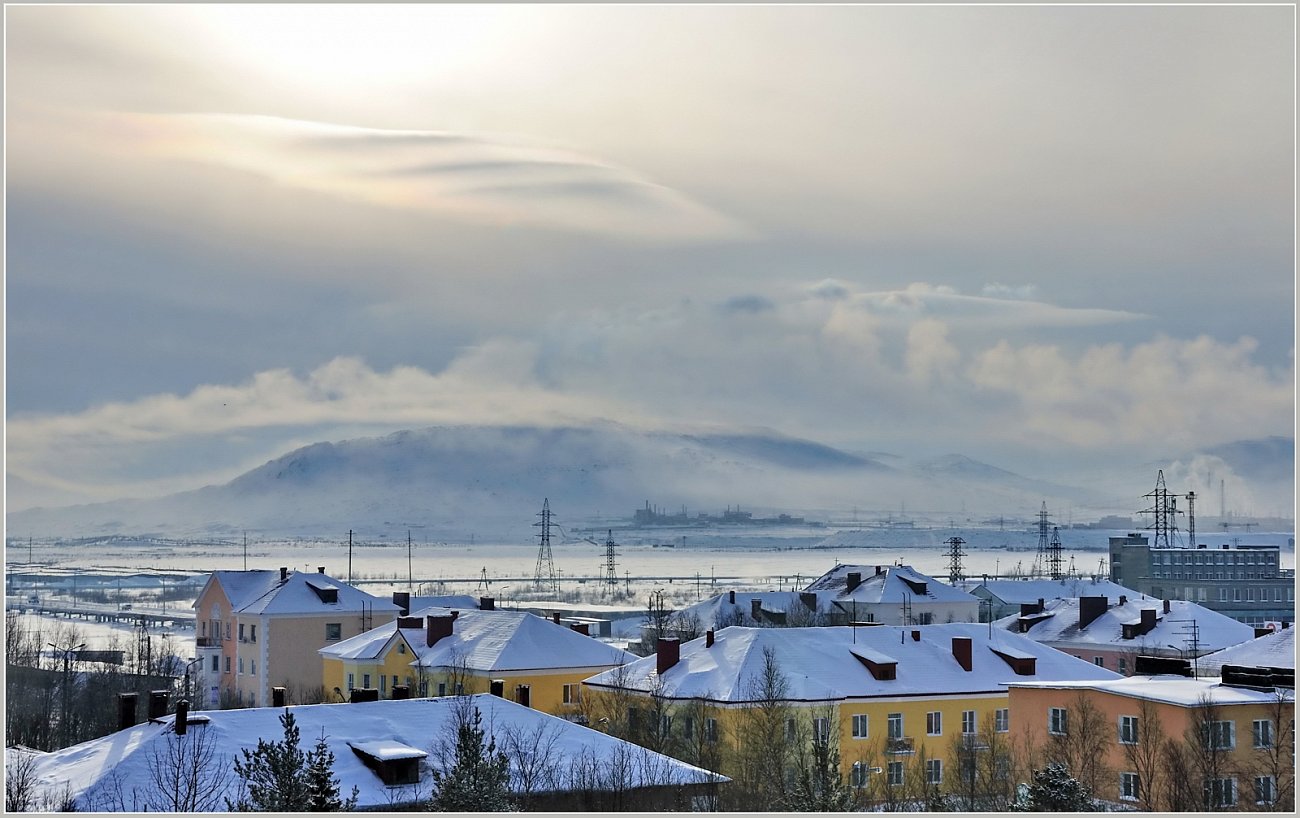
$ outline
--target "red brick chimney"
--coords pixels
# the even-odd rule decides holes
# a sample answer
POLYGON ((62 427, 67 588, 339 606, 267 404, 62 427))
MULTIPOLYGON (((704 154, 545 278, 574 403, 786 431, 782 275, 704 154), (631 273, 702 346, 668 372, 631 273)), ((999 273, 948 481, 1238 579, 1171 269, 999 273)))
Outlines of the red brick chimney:
POLYGON ((656 661, 657 673, 662 676, 669 669, 678 663, 680 656, 680 640, 676 638, 662 638, 657 640, 656 651, 656 661))
POLYGON ((1164 598, 1163 603, 1163 612, 1168 615, 1171 611, 1171 605, 1170 600, 1164 598))
POLYGON ((953 637, 951 641, 952 646, 952 650, 954 657, 964 670, 968 672, 972 671, 972 639, 969 637, 953 637))
POLYGON ((715 633, 713 629, 707 630, 705 635, 706 639, 706 648, 713 646, 715 641, 715 633))
POLYGON ((426 620, 427 629, 426 634, 426 646, 431 647, 440 640, 452 634, 454 618, 450 616, 439 616, 427 615, 426 620))

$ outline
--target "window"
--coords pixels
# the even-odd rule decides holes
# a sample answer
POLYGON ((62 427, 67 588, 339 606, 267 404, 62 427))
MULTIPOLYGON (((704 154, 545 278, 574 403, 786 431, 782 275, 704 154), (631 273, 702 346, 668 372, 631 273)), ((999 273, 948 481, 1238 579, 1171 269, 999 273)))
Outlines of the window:
POLYGON ((868 772, 869 768, 861 762, 856 762, 852 765, 851 772, 851 785, 855 788, 861 789, 867 787, 868 772))
POLYGON ((1121 657, 1117 659, 1117 671, 1122 675, 1127 675, 1127 663, 1125 658, 1121 657))
POLYGON ((1235 746, 1235 721, 1216 721, 1202 726, 1203 736, 1202 735, 1203 745, 1206 749, 1223 750, 1232 750, 1235 746))
POLYGON ((563 704, 570 705, 579 703, 580 699, 580 684, 576 683, 564 684, 562 690, 562 700, 563 704))
POLYGON ((1241 601, 1241 588, 1233 588, 1233 601, 1237 602, 1241 601))
POLYGON ((1206 808, 1211 809, 1233 806, 1237 803, 1236 778, 1205 779, 1203 794, 1206 808))
POLYGON ((788 718, 786 722, 785 730, 786 740, 793 740, 797 733, 797 724, 795 718, 788 718))
POLYGON ((399 654, 404 655, 406 654, 406 646, 404 642, 399 642, 397 646, 397 650, 399 654))
POLYGON ((1135 801, 1140 798, 1140 781, 1138 773, 1130 772, 1122 772, 1120 775, 1120 797, 1122 800, 1135 801))
POLYGON ((428 684, 427 680, 421 680, 418 685, 419 689, 419 696, 422 698, 428 696, 428 684))
POLYGON ((972 710, 966 710, 962 712, 962 734, 969 735, 976 733, 977 729, 976 724, 976 711, 972 710))
POLYGON ((225 640, 230 640, 231 636, 231 623, 226 621, 225 626, 225 632, 224 636, 225 640))
POLYGON ((252 643, 257 641, 257 624, 250 624, 250 635, 249 639, 252 643))
POLYGON ((1100 656, 1093 656, 1093 664, 1099 667, 1104 667, 1104 657, 1100 656))
POLYGON ((927 735, 932 736, 937 736, 942 735, 942 715, 940 711, 927 712, 926 718, 927 722, 927 735))
POLYGON ((1276 780, 1273 775, 1254 777, 1255 804, 1270 805, 1276 801, 1276 780))
POLYGON ((891 740, 899 740, 903 738, 904 729, 903 720, 903 715, 900 713, 892 713, 888 715, 887 726, 887 737, 891 740))
POLYGON ((350 672, 347 675, 347 688, 350 692, 350 690, 354 689, 354 682, 355 680, 354 673, 350 672))
POLYGON ((943 764, 941 759, 927 759, 926 764, 926 784, 937 785, 942 784, 943 772, 943 764))
POLYGON ((438 690, 437 695, 440 697, 446 695, 446 690, 447 686, 445 682, 439 682, 437 690, 438 690))
POLYGON ((1132 716, 1119 716, 1119 743, 1123 744, 1134 745, 1138 744, 1138 717, 1132 716))
POLYGON ((250 659, 250 675, 257 675, 257 670, 256 659, 250 659))
POLYGON ((662 714, 660 719, 659 728, 659 735, 662 737, 671 737, 672 716, 668 714, 662 714))
POLYGON ((690 740, 694 738, 695 732, 694 727, 695 720, 691 717, 685 717, 683 724, 683 738, 690 740))
POLYGON ((714 743, 718 741, 718 729, 717 720, 713 718, 706 718, 704 721, 704 737, 707 742, 714 743))
POLYGON ((1253 747, 1259 749, 1273 747, 1273 733, 1271 720, 1255 720, 1252 725, 1253 741, 1253 747))
POLYGON ((212 655, 211 670, 215 672, 219 671, 219 663, 220 657, 216 655, 212 655))
POLYGON ((244 622, 238 625, 238 640, 242 642, 246 641, 245 626, 244 622))
POLYGON ((928 625, 933 624, 933 612, 927 612, 918 612, 916 619, 916 624, 921 625, 928 625))
POLYGON ((231 657, 227 656, 224 659, 224 673, 231 673, 231 657))
POLYGON ((238 658, 238 674, 241 675, 244 673, 244 659, 242 656, 238 658))
POLYGON ((458 681, 455 685, 455 695, 464 695, 464 683, 458 681))
POLYGON ((1068 727, 1067 712, 1065 708, 1058 708, 1054 707, 1049 709, 1049 733, 1059 735, 1066 735, 1068 732, 1068 727))
POLYGON ((1009 709, 1004 708, 995 710, 995 732, 1009 732, 1009 709))
POLYGON ((399 684, 398 676, 395 673, 392 677, 392 685, 395 689, 399 684))
POLYGON ((362 687, 367 689, 371 687, 371 674, 367 673, 363 675, 363 682, 362 687))
POLYGON ((869 737, 868 724, 868 715, 864 714, 857 714, 852 716, 852 737, 855 739, 865 739, 869 737))
POLYGON ((341 623, 326 623, 325 628, 325 635, 326 641, 339 641, 341 638, 341 623))
POLYGON ((379 680, 380 692, 384 694, 387 690, 387 676, 384 674, 379 674, 379 680))
POLYGON ((813 737, 815 742, 824 743, 829 741, 830 735, 828 718, 813 718, 813 737))
POLYGON ((889 762, 887 768, 887 784, 890 786, 902 786, 903 782, 903 774, 904 766, 902 762, 889 762))

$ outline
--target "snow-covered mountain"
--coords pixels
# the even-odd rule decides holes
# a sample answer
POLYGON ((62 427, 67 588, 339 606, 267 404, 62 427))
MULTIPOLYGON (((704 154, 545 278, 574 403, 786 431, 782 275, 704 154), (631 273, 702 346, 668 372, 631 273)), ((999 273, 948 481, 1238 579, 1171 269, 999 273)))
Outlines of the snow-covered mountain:
POLYGON ((343 530, 372 531, 420 525, 442 537, 527 537, 541 498, 548 498, 559 519, 573 523, 592 517, 627 517, 647 500, 667 508, 715 512, 736 503, 759 513, 854 507, 892 508, 922 498, 934 508, 1036 509, 1041 501, 1088 506, 1088 492, 1024 477, 957 455, 911 466, 899 457, 888 465, 874 458, 775 433, 701 433, 640 430, 607 422, 583 427, 495 426, 448 426, 398 432, 382 437, 317 443, 289 452, 226 483, 158 498, 16 512, 8 516, 9 531, 40 536, 83 536, 108 533, 146 533, 170 536, 256 531, 263 535, 336 535, 343 530))

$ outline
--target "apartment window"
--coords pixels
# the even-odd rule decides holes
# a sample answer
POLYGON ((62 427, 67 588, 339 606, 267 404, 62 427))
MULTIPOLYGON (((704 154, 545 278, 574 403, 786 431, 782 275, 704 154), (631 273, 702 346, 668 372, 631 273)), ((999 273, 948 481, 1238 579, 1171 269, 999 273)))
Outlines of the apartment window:
POLYGON ((1272 805, 1276 800, 1276 780, 1274 776, 1268 775, 1266 776, 1259 776, 1254 778, 1255 803, 1262 805, 1272 805))
POLYGON ((904 731, 903 716, 901 713, 892 713, 888 715, 887 724, 887 737, 891 740, 898 740, 903 738, 904 731))
POLYGON ((1054 707, 1049 709, 1049 733, 1059 735, 1064 735, 1068 733, 1067 709, 1054 707))
POLYGON ((438 690, 437 695, 441 697, 446 695, 447 686, 445 682, 439 682, 437 690, 438 690))
POLYGON ((1203 726, 1203 744, 1206 749, 1223 750, 1232 750, 1235 746, 1235 721, 1215 721, 1203 726))
POLYGON ((1255 589, 1252 587, 1247 589, 1247 602, 1256 602, 1256 596, 1255 589))
POLYGON ((215 672, 219 671, 219 661, 220 657, 213 654, 211 664, 211 671, 215 672))
POLYGON ((1117 659, 1117 668, 1118 672, 1122 675, 1127 675, 1127 663, 1125 658, 1121 657, 1117 659))
POLYGON ((404 642, 399 642, 397 646, 397 650, 399 654, 404 655, 406 654, 406 646, 404 642))
POLYGON ((350 690, 354 689, 354 682, 355 680, 354 673, 350 672, 347 675, 347 688, 350 692, 350 690))
POLYGON ((238 674, 241 675, 244 673, 244 658, 239 656, 238 661, 238 674))
POLYGON ((227 656, 224 659, 224 673, 231 673, 231 657, 227 656))
POLYGON ((383 674, 380 674, 379 679, 380 690, 381 694, 386 693, 387 689, 387 676, 383 674))
POLYGON ((257 641, 257 624, 250 624, 250 634, 249 639, 252 643, 257 641))
POLYGON ((786 740, 794 740, 797 733, 797 721, 793 718, 788 718, 786 721, 785 730, 786 740))
POLYGON ((718 742, 718 724, 716 719, 707 717, 704 721, 704 737, 707 742, 714 743, 718 742))
POLYGON ((927 722, 927 735, 932 736, 937 736, 942 735, 942 713, 938 711, 927 712, 926 718, 927 722))
POLYGON ((941 759, 927 759, 926 764, 926 783, 932 785, 938 785, 942 784, 943 772, 943 764, 941 759))
POLYGON ((231 623, 226 621, 225 626, 225 632, 224 636, 225 640, 230 640, 231 636, 231 623))
POLYGON ((256 659, 250 659, 250 675, 257 675, 257 670, 256 659))
POLYGON ((1253 743, 1254 748, 1260 749, 1273 747, 1273 733, 1271 720, 1255 720, 1252 725, 1253 743))
POLYGON ((659 735, 662 737, 670 737, 671 735, 672 716, 668 714, 662 714, 659 723, 659 735))
POLYGON ((824 743, 829 741, 830 735, 828 718, 813 718, 813 733, 814 741, 824 743))
POLYGON ((1233 588, 1233 601, 1237 602, 1241 601, 1241 588, 1233 588))
POLYGON ((1233 806, 1237 803, 1236 778, 1223 778, 1205 779, 1203 794, 1206 808, 1214 809, 1233 806))
POLYGON ((694 725, 694 718, 690 717, 685 717, 683 723, 683 738, 689 740, 693 739, 695 734, 694 725))
POLYGON ((1100 656, 1093 656, 1093 664, 1099 667, 1104 667, 1104 657, 1100 656))
POLYGON ((966 735, 971 735, 977 732, 976 719, 976 711, 972 710, 964 710, 962 713, 962 733, 966 735))
POLYGON ((861 789, 867 787, 868 772, 869 768, 862 762, 856 762, 852 764, 851 773, 851 785, 855 788, 861 789))
POLYGON ((371 686, 371 675, 367 673, 363 675, 363 688, 369 689, 371 686))
POLYGON ((570 705, 579 703, 580 699, 580 686, 577 682, 570 684, 564 684, 562 690, 562 700, 563 704, 570 705))
POLYGON ((341 623, 326 623, 325 628, 325 635, 326 641, 339 641, 341 638, 341 623))
POLYGON ((995 732, 1009 732, 1009 708, 1004 708, 995 710, 995 732))
MULTIPOLYGON (((1218 589, 1219 602, 1228 602, 1228 590, 1225 586, 1218 589)), ((1221 573, 1219 579, 1221 579, 1224 577, 1221 573)))
POLYGON ((1138 744, 1138 717, 1134 716, 1119 716, 1119 742, 1122 744, 1134 745, 1138 744))
POLYGON ((1134 772, 1122 772, 1120 775, 1120 796, 1122 800, 1135 801, 1140 798, 1140 781, 1139 774, 1134 772))
POLYGON ((242 642, 246 641, 245 628, 245 624, 241 622, 238 626, 238 640, 242 642))
POLYGON ((902 762, 893 761, 888 763, 887 770, 887 784, 890 786, 902 786, 904 766, 902 762))
POLYGON ((868 724, 868 715, 864 714, 857 714, 852 716, 852 737, 855 739, 865 739, 869 737, 868 724))

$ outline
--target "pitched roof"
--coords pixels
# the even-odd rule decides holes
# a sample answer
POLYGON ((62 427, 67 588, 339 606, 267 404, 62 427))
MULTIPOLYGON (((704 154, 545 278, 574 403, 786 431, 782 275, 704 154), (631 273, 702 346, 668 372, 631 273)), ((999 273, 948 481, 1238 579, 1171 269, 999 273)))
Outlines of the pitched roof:
POLYGON ((840 564, 808 585, 806 591, 830 591, 835 593, 837 602, 880 603, 901 603, 905 598, 913 603, 940 602, 966 602, 976 607, 979 601, 976 597, 907 566, 900 565, 884 566, 861 566, 840 564), (859 573, 861 583, 850 592, 848 586, 848 573, 859 573))
POLYGON ((1252 667, 1288 668, 1294 670, 1295 664, 1295 635, 1296 627, 1292 626, 1238 645, 1226 648, 1201 657, 1197 661, 1197 672, 1202 675, 1218 675, 1225 664, 1252 667))
MULTIPOLYGON (((1033 617, 1035 623, 1023 634, 1036 641, 1056 645, 1086 645, 1119 648, 1146 646, 1164 648, 1184 649, 1189 645, 1191 622, 1196 622, 1198 648, 1203 652, 1248 642, 1254 638, 1254 628, 1195 603, 1179 600, 1170 600, 1170 614, 1163 613, 1163 603, 1148 597, 1135 599, 1129 598, 1124 605, 1112 604, 1085 627, 1079 628, 1079 598, 1046 601, 1044 614, 1033 617), (1131 639, 1123 639, 1124 625, 1140 622, 1143 609, 1156 611, 1156 626, 1149 632, 1131 639)), ((1010 632, 1017 632, 1019 616, 1014 614, 995 621, 994 626, 1010 632)))
POLYGON ((279 571, 257 569, 246 571, 213 571, 208 578, 207 583, 217 582, 235 610, 250 600, 259 597, 274 587, 279 581, 279 571))
POLYGON ((816 591, 810 592, 788 591, 746 592, 734 591, 734 603, 730 601, 732 592, 722 593, 678 611, 678 616, 685 617, 695 616, 704 629, 713 627, 722 619, 740 618, 747 623, 752 621, 752 603, 758 599, 764 611, 778 613, 793 611, 812 613, 801 597, 802 592, 815 595, 817 611, 824 613, 833 607, 835 593, 831 591, 816 591))
POLYGON ((414 611, 430 607, 454 608, 463 610, 478 609, 480 602, 479 598, 466 594, 411 597, 409 610, 414 611))
MULTIPOLYGON (((562 773, 574 761, 608 762, 620 754, 632 756, 627 785, 643 786, 648 769, 664 773, 669 784, 693 784, 727 780, 710 772, 640 748, 605 734, 487 694, 473 696, 395 700, 353 704, 325 704, 291 707, 305 747, 323 733, 335 757, 334 770, 344 794, 358 787, 358 808, 392 808, 391 795, 404 796, 400 788, 386 786, 351 748, 376 751, 381 758, 421 758, 421 767, 441 766, 443 742, 454 742, 459 707, 469 704, 481 711, 484 732, 503 748, 510 733, 531 735, 539 730, 554 738, 550 756, 560 761, 562 773)), ((224 771, 218 780, 224 795, 234 798, 240 780, 230 772, 230 759, 240 756, 243 749, 254 750, 258 740, 282 740, 281 708, 247 708, 190 714, 206 722, 190 724, 184 738, 173 735, 174 714, 55 752, 34 757, 40 787, 48 792, 60 792, 66 783, 80 810, 92 810, 108 806, 98 798, 119 783, 129 804, 133 789, 141 795, 152 786, 149 758, 169 741, 193 741, 201 735, 214 740, 224 771)), ((539 783, 542 791, 565 791, 562 774, 554 783, 539 783)), ((422 773, 419 795, 427 800, 430 790, 430 775, 422 773)), ((512 763, 512 785, 519 790, 519 772, 512 763)), ((219 798, 214 809, 225 809, 219 798)))
POLYGON ((1034 579, 996 579, 990 580, 968 579, 958 585, 963 590, 973 593, 979 588, 983 588, 993 597, 1007 604, 1034 604, 1040 599, 1076 598, 1082 596, 1105 596, 1116 599, 1120 596, 1126 596, 1130 599, 1141 598, 1142 594, 1103 578, 1072 577, 1055 580, 1042 578, 1034 579))
MULTIPOLYGON (((463 662, 471 670, 482 672, 608 667, 634 660, 634 655, 540 617, 522 612, 461 610, 452 626, 452 634, 427 647, 426 626, 402 629, 401 633, 414 652, 413 662, 428 667, 447 667, 463 662)), ((320 655, 335 658, 376 658, 398 630, 398 622, 394 621, 352 638, 321 649, 320 655)), ((450 615, 450 608, 428 608, 412 614, 419 617, 450 615)))
MULTIPOLYGON (((1077 690, 1081 689, 1094 690, 1183 706, 1197 706, 1203 701, 1221 705, 1268 703, 1276 700, 1276 693, 1224 685, 1214 680, 1195 679, 1177 675, 1154 675, 1125 677, 1101 681, 1078 680, 1013 682, 1011 687, 1039 688, 1077 690)), ((1295 692, 1287 690, 1283 694, 1293 701, 1295 692)))
POLYGON ((586 679, 584 685, 618 687, 648 692, 661 682, 663 695, 673 698, 701 698, 734 703, 751 701, 757 680, 762 678, 765 650, 771 650, 786 679, 790 701, 822 701, 874 697, 941 695, 1001 691, 1009 681, 1023 679, 999 653, 1035 657, 1037 679, 1116 679, 1117 674, 1014 634, 995 631, 991 637, 987 624, 957 623, 916 627, 892 626, 793 628, 728 627, 717 632, 711 648, 702 637, 681 645, 679 662, 657 677, 655 656, 586 679), (972 671, 965 671, 953 654, 953 637, 972 639, 972 671), (896 661, 895 679, 877 679, 861 659, 878 663, 896 661))
POLYGON ((247 596, 243 602, 235 606, 236 612, 248 614, 321 613, 344 611, 359 611, 366 607, 375 612, 396 612, 401 609, 390 600, 369 594, 320 572, 290 572, 284 583, 280 583, 278 572, 273 583, 259 594, 247 596), (322 592, 333 589, 335 593, 329 596, 322 592))

